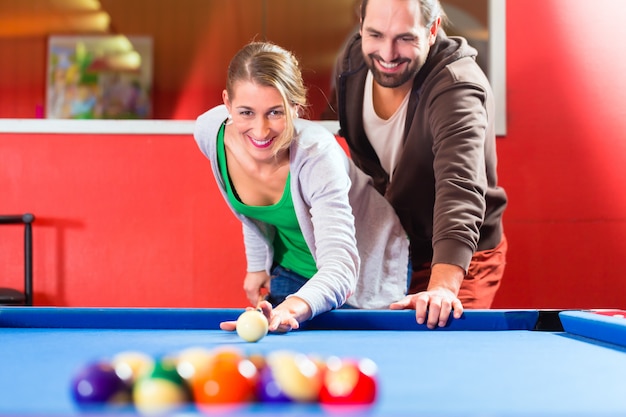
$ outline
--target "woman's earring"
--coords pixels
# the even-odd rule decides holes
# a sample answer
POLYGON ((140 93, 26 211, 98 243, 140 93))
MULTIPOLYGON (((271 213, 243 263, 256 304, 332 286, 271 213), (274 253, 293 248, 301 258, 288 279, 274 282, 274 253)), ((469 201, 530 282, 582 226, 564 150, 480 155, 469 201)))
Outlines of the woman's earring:
POLYGON ((225 122, 225 125, 229 125, 233 123, 232 115, 229 113, 225 122))

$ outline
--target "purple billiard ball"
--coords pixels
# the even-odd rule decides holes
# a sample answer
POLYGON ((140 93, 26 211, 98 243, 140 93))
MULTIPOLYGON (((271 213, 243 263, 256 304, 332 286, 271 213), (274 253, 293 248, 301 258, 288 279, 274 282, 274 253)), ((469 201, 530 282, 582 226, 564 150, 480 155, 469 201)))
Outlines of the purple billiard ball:
POLYGON ((289 403, 294 401, 286 394, 275 379, 272 370, 270 366, 265 366, 260 373, 260 377, 256 389, 256 394, 259 401, 266 403, 289 403))
POLYGON ((114 368, 111 364, 104 362, 96 362, 88 364, 81 369, 74 377, 71 384, 72 396, 76 403, 81 406, 93 405, 116 404, 128 404, 130 401, 130 391, 129 387, 116 373, 114 368))

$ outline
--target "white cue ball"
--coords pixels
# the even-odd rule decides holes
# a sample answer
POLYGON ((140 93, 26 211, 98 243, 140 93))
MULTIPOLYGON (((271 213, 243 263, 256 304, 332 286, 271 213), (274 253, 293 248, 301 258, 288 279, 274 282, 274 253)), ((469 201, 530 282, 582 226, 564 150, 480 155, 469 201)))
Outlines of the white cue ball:
POLYGON ((263 313, 257 310, 247 310, 240 315, 236 323, 236 331, 241 338, 249 342, 256 342, 263 338, 268 332, 268 326, 269 326, 267 318, 263 314, 263 313))

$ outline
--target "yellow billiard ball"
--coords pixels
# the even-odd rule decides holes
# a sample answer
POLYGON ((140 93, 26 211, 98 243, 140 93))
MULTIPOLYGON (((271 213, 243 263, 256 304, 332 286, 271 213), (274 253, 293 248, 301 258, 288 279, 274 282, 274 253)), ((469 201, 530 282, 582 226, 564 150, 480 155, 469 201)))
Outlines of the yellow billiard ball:
POLYGON ((156 361, 154 367, 150 373, 145 375, 135 382, 132 389, 132 396, 135 407, 140 414, 169 414, 176 410, 181 409, 191 403, 191 394, 184 380, 178 373, 176 367, 176 362, 170 358, 165 358, 156 361))
POLYGON ((243 339, 249 342, 256 342, 262 339, 268 332, 268 320, 260 310, 247 310, 240 315, 236 323, 236 330, 238 335, 243 339))
POLYGON ((210 349, 200 346, 195 347, 190 347, 183 350, 176 355, 176 364, 178 373, 191 385, 197 376, 203 373, 206 368, 210 367, 214 359, 215 353, 210 349))
POLYGON ((132 385, 133 383, 145 375, 151 372, 154 366, 154 359, 148 354, 138 351, 125 351, 117 354, 112 358, 111 363, 119 377, 123 380, 132 385))
MULTIPOLYGON (((268 369, 270 369, 273 382, 276 390, 282 392, 288 398, 296 402, 314 402, 318 400, 320 392, 322 386, 323 368, 310 357, 304 354, 287 351, 274 351, 269 354, 267 358, 268 369)), ((261 392, 262 396, 268 397, 267 387, 261 392)))

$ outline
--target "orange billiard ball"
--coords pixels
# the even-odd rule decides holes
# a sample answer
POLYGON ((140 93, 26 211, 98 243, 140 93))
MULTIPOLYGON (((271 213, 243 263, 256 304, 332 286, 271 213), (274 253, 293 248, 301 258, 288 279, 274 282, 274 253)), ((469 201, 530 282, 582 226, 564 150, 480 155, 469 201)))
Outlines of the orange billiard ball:
POLYGON ((194 377, 192 383, 192 391, 194 400, 198 406, 206 405, 229 404, 251 402, 255 400, 255 388, 259 374, 257 366, 242 354, 234 350, 221 349, 215 352, 210 364, 194 377))

